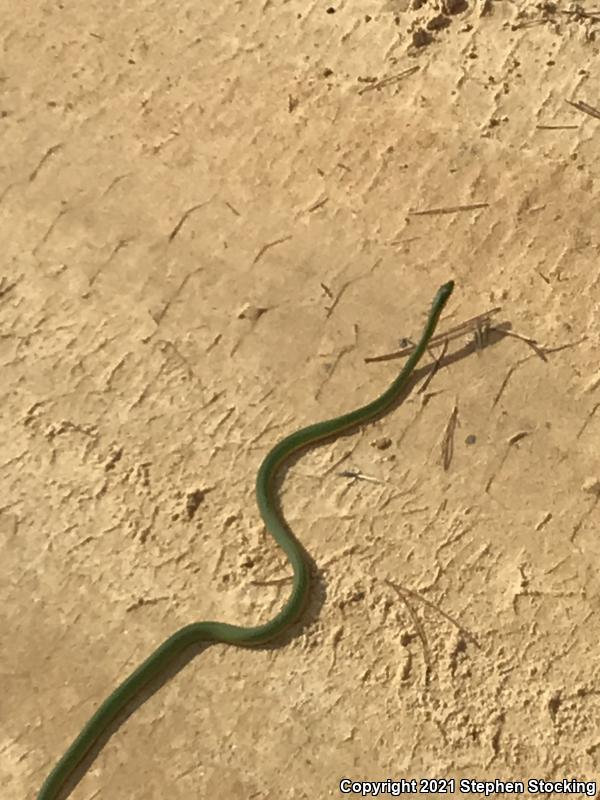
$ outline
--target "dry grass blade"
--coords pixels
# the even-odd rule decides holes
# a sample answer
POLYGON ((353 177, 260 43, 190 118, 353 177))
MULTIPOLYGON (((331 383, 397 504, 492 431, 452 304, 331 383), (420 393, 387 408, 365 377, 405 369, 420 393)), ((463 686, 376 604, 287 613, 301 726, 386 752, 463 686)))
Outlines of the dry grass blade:
MULTIPOLYGON (((484 312, 461 323, 446 331, 432 337, 429 343, 429 347, 434 347, 461 337, 472 332, 481 332, 490 326, 492 316, 499 312, 501 308, 497 307, 485 312, 484 312)), ((378 356, 364 358, 365 363, 381 362, 407 356, 413 352, 415 348, 414 344, 410 344, 394 352, 378 356)))

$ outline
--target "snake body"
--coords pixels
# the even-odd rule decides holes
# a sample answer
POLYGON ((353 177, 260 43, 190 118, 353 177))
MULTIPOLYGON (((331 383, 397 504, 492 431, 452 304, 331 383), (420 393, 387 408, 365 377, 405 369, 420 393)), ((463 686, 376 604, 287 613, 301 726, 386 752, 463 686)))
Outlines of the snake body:
POLYGON ((415 367, 425 351, 438 323, 440 315, 454 288, 454 281, 449 281, 441 286, 435 296, 421 337, 401 371, 388 389, 373 401, 355 410, 332 419, 309 425, 287 436, 274 446, 263 460, 256 477, 256 498, 259 511, 268 531, 285 552, 293 569, 293 584, 291 594, 281 611, 267 623, 253 627, 244 627, 213 621, 192 623, 180 629, 168 638, 104 700, 49 774, 39 792, 37 800, 55 800, 75 770, 126 705, 151 681, 162 673, 169 664, 190 645, 200 642, 219 642, 240 646, 256 646, 274 639, 298 619, 303 609, 309 592, 309 573, 303 551, 288 529, 278 509, 274 488, 274 478, 280 466, 296 451, 327 438, 335 437, 347 429, 369 421, 387 411, 400 394, 415 367))

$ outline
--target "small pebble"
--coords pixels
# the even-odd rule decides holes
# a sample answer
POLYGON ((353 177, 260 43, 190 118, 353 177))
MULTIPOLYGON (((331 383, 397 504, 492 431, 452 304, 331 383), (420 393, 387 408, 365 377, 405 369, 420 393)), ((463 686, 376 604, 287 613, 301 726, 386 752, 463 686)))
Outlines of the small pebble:
POLYGON ((371 442, 372 446, 380 450, 384 450, 389 448, 392 444, 392 440, 388 437, 381 437, 371 442))
POLYGON ((247 304, 238 312, 238 319, 247 319, 254 322, 260 318, 268 309, 247 304))

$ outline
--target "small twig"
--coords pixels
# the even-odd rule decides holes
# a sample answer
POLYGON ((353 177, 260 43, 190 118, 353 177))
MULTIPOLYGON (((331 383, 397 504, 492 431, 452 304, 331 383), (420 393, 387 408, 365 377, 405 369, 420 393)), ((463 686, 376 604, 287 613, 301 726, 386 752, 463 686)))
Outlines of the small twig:
MULTIPOLYGON (((553 347, 539 346, 537 343, 533 344, 534 340, 527 341, 526 337, 518 336, 516 338, 524 338, 532 347, 536 353, 543 361, 547 362, 547 355, 553 353, 579 345, 588 338, 585 334, 581 339, 553 347)), ((531 355, 520 360, 509 369, 492 404, 492 408, 496 405, 506 386, 509 380, 516 369, 529 360, 531 355)))
POLYGON ((538 532, 552 519, 552 514, 551 512, 547 512, 541 520, 537 523, 535 527, 535 531, 538 532))
POLYGON ((585 11, 581 6, 577 5, 575 9, 569 10, 560 10, 560 13, 573 16, 577 18, 585 18, 590 19, 596 21, 600 21, 600 12, 596 11, 585 11))
POLYGON ((323 475, 327 475, 333 472, 337 467, 351 456, 356 448, 357 444, 355 443, 351 449, 347 451, 340 457, 330 466, 323 472, 323 475))
POLYGON ((545 354, 544 348, 538 345, 537 340, 523 335, 511 330, 512 331, 490 327, 490 330, 496 331, 504 335, 513 337, 525 342, 526 342, 543 361, 547 361, 545 354))
MULTIPOLYGON (((449 342, 464 335, 473 331, 483 331, 489 327, 492 316, 500 311, 501 307, 497 307, 482 313, 465 321, 442 333, 436 335, 432 337, 429 343, 429 347, 434 347, 445 342, 449 342)), ((364 358, 365 363, 381 362, 410 355, 415 350, 415 345, 411 343, 394 352, 378 356, 364 358)))
POLYGON ((327 196, 325 196, 311 205, 307 210, 308 214, 318 209, 327 203, 329 199, 327 196))
POLYGON ((285 584, 291 582, 294 576, 284 577, 285 578, 265 580, 252 579, 248 582, 252 585, 261 586, 277 586, 285 584))
POLYGON ((320 285, 323 290, 330 299, 333 299, 333 294, 329 288, 325 283, 321 282, 320 281, 320 285))
MULTIPOLYGON (((436 359, 435 357, 433 369, 428 374, 417 394, 422 394, 426 391, 434 377, 437 373, 448 348, 448 340, 446 339, 443 343, 442 351, 436 359)), ((429 349, 430 355, 433 355, 429 349)))
POLYGON ((546 24, 548 21, 548 19, 543 17, 531 20, 527 20, 521 23, 517 23, 510 26, 512 31, 534 27, 538 25, 546 24))
POLYGON ((379 89, 397 82, 413 74, 420 69, 417 65, 410 67, 400 73, 392 76, 388 76, 380 80, 370 84, 360 89, 358 94, 361 95, 368 91, 371 91, 375 89, 379 89))
POLYGON ((449 468, 453 457, 454 435, 458 420, 458 405, 455 403, 449 419, 443 436, 441 450, 443 467, 446 472, 449 468))
POLYGON ((591 116, 595 118, 600 119, 600 111, 588 104, 583 101, 578 101, 574 102, 569 100, 566 100, 567 103, 578 110, 591 116))
MULTIPOLYGON (((444 618, 453 625, 480 650, 481 646, 475 636, 441 608, 431 601, 422 596, 419 592, 403 587, 401 590, 419 600, 425 605, 436 611, 444 618)), ((386 583, 394 588, 398 591, 396 585, 386 579, 386 583)))
POLYGON ((419 216, 439 214, 447 214, 465 211, 475 210, 488 207, 490 203, 484 202, 478 203, 447 207, 443 207, 424 210, 410 210, 408 213, 409 216, 419 216))
POLYGON ((424 682, 425 686, 428 686, 431 673, 431 655, 427 637, 423 626, 418 616, 405 595, 405 593, 412 594, 407 590, 398 586, 387 579, 385 582, 394 589, 404 604, 412 620, 423 648, 423 654, 425 663, 424 682))
POLYGON ((529 435, 529 431, 519 431, 509 437, 507 441, 507 444, 512 446, 523 439, 529 435))
POLYGON ((529 356, 520 360, 509 368, 492 403, 492 408, 495 407, 503 393, 510 379, 519 366, 526 362, 531 356, 529 356))
POLYGON ((384 482, 374 477, 364 474, 357 470, 353 469, 348 469, 350 470, 345 470, 338 473, 339 476, 349 478, 355 480, 363 480, 369 482, 380 484, 384 483, 384 482))
POLYGON ((569 540, 572 544, 584 523, 592 513, 596 507, 600 499, 600 494, 597 494, 589 508, 584 512, 578 522, 574 526, 570 535, 569 540))
POLYGON ((587 335, 583 335, 578 341, 572 342, 567 343, 553 347, 544 347, 544 354, 549 354, 562 351, 562 350, 577 346, 587 340, 587 335))
POLYGON ((536 129, 543 130, 561 130, 574 129, 578 129, 578 125, 567 124, 563 125, 543 124, 536 125, 536 129))
POLYGON ((600 403, 596 403, 592 410, 584 422, 582 426, 576 436, 577 439, 579 439, 590 422, 592 418, 600 407, 600 403))
POLYGON ((271 248, 277 245, 285 242, 291 239, 293 236, 289 235, 267 243, 262 246, 261 247, 251 263, 255 265, 266 251, 271 248))
POLYGON ((169 243, 172 242, 179 232, 184 224, 191 214, 205 206, 212 201, 209 199, 193 206, 188 209, 184 212, 175 226, 169 234, 168 239, 169 243))

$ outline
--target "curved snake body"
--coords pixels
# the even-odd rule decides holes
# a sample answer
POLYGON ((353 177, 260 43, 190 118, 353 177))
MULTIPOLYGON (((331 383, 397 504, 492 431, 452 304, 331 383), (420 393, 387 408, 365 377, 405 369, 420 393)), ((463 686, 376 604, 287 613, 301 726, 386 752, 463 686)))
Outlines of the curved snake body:
POLYGON ((240 646, 256 646, 274 639, 296 621, 304 607, 309 589, 308 567, 301 548, 288 529, 278 509, 274 489, 274 478, 279 467, 296 451, 327 438, 334 437, 349 428, 369 421, 387 411, 398 397, 423 354, 436 328, 440 315, 454 288, 454 281, 449 281, 440 287, 436 294, 420 340, 399 374, 387 390, 371 402, 355 410, 329 420, 309 425, 289 435, 275 445, 262 462, 256 478, 256 497, 259 511, 268 531, 285 552, 293 569, 293 584, 291 594, 281 611, 267 623, 253 627, 243 627, 215 621, 196 622, 183 627, 168 638, 104 700, 45 780, 36 800, 55 800, 74 771, 123 709, 148 683, 161 674, 174 658, 191 645, 200 642, 220 642, 240 646))

